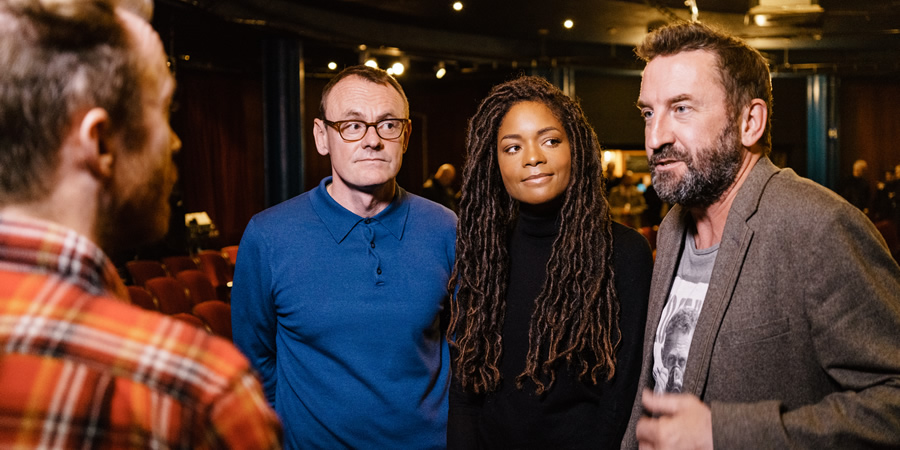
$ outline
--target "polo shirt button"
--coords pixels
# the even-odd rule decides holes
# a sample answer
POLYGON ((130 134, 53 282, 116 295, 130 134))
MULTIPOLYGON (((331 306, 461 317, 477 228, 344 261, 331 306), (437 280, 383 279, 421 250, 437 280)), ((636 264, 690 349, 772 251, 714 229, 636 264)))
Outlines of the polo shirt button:
POLYGON ((370 244, 371 248, 375 248, 375 244, 373 240, 371 243, 370 241, 370 244))
POLYGON ((369 224, 371 223, 371 219, 369 218, 365 219, 364 222, 365 224, 369 224))
POLYGON ((381 275, 382 273, 382 272, 381 268, 378 268, 376 272, 377 272, 378 275, 381 275))

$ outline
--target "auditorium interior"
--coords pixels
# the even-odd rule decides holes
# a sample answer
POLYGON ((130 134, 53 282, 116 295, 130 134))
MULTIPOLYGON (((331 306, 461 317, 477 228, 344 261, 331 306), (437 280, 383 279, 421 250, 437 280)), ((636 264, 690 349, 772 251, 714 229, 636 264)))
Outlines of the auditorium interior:
POLYGON ((324 84, 342 68, 371 61, 394 72, 409 97, 413 134, 397 181, 401 187, 417 195, 424 181, 443 163, 464 166, 467 122, 492 86, 521 74, 541 75, 579 100, 602 145, 604 163, 615 162, 617 176, 630 169, 638 179, 649 179, 644 153, 643 123, 636 107, 643 65, 632 49, 653 28, 676 21, 697 20, 723 27, 758 48, 771 64, 774 99, 772 161, 837 191, 857 159, 867 160, 872 187, 900 163, 900 34, 900 0, 561 0, 555 1, 437 0, 155 0, 153 24, 163 40, 177 84, 172 122, 184 145, 175 157, 180 179, 173 195, 172 229, 164 241, 115 258, 123 268, 125 261, 185 254, 236 246, 252 215, 316 186, 330 172, 329 159, 316 153, 312 130, 324 84))

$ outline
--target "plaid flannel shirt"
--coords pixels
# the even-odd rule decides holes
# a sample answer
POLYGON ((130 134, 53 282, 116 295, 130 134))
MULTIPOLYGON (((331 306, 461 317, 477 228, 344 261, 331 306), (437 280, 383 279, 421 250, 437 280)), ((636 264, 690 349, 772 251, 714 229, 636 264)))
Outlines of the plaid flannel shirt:
POLYGON ((0 217, 0 448, 221 448, 260 449, 281 447, 281 427, 245 357, 230 343, 175 319, 127 305, 127 293, 114 267, 99 248, 75 231, 47 222, 0 217))

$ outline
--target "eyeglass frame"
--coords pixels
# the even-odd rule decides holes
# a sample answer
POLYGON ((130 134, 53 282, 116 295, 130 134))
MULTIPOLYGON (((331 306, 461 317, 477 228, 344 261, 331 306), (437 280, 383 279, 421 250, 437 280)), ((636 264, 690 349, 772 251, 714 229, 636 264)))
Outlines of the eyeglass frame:
POLYGON ((389 118, 391 117, 373 122, 368 122, 357 119, 352 119, 335 121, 331 121, 325 118, 321 118, 324 124, 334 129, 345 142, 357 142, 365 138, 370 126, 374 128, 377 136, 382 139, 389 140, 400 139, 411 123, 411 119, 407 118, 389 118), (349 122, 357 122, 365 125, 366 128, 362 136, 357 139, 348 139, 344 137, 340 129, 340 125, 349 122), (388 120, 399 121, 402 123, 402 128, 399 135, 397 137, 389 138, 384 137, 379 133, 378 124, 388 120))

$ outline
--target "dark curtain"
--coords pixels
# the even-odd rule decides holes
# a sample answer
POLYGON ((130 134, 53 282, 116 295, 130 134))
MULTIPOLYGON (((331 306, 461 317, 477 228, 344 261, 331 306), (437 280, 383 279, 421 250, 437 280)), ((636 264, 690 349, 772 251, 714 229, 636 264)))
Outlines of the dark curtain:
POLYGON ((183 68, 178 75, 179 88, 176 98, 180 109, 172 117, 173 127, 184 143, 176 159, 185 212, 206 211, 219 231, 219 237, 206 242, 206 247, 215 248, 239 243, 243 231, 250 218, 265 207, 264 185, 262 87, 258 78, 251 75, 183 68))

